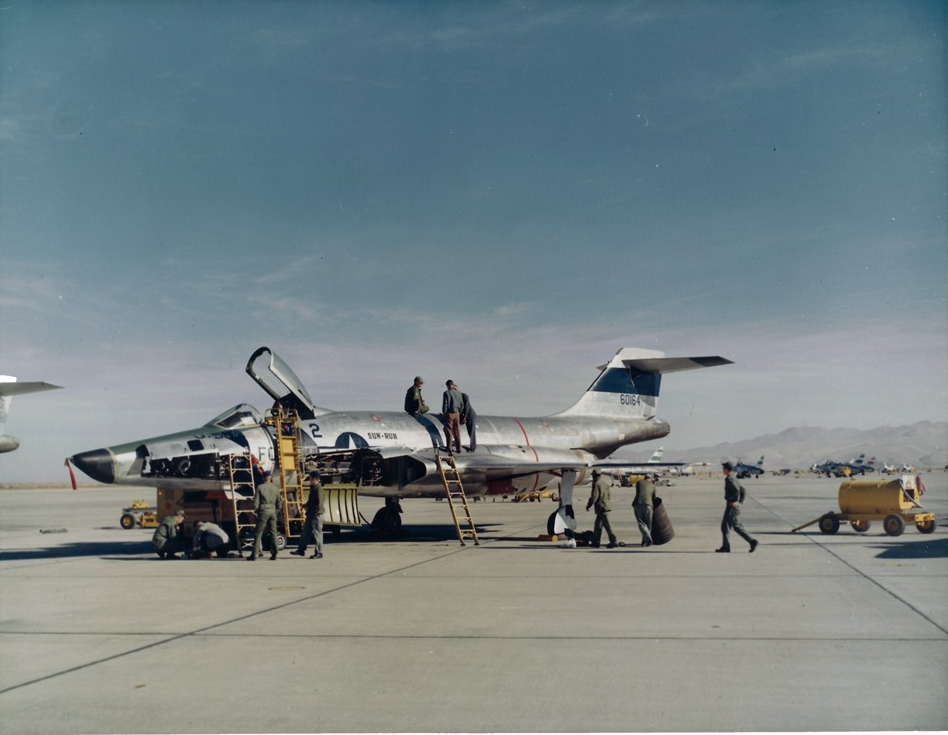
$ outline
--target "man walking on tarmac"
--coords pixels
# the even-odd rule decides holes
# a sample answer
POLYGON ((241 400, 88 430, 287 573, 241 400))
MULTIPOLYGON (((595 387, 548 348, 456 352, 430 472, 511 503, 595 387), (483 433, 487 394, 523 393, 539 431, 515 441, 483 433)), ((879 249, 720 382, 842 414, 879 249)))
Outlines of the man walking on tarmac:
POLYGON ((592 544, 593 548, 599 548, 604 528, 609 539, 608 548, 615 548, 617 544, 617 539, 611 528, 609 516, 611 510, 610 499, 610 483, 601 473, 594 471, 592 477, 592 491, 586 507, 587 512, 593 506, 596 514, 594 526, 594 539, 592 544))
POLYGON ((723 462, 722 467, 725 478, 725 497, 726 505, 721 525, 721 529, 723 540, 722 546, 715 551, 719 553, 730 553, 729 536, 729 530, 732 529, 749 543, 750 547, 749 551, 753 554, 759 542, 752 538, 745 530, 740 520, 740 506, 745 494, 744 487, 738 478, 732 474, 734 468, 731 462, 723 462))
POLYGON ((257 488, 255 505, 257 520, 253 552, 247 559, 253 561, 262 554, 261 541, 265 530, 269 533, 271 544, 271 560, 276 560, 278 551, 277 513, 282 509, 282 495, 279 488, 271 481, 271 471, 264 471, 264 482, 257 488))
POLYGON ((655 487, 652 481, 655 476, 646 475, 636 483, 636 494, 632 504, 639 529, 642 535, 641 547, 647 547, 652 545, 651 531, 655 491, 655 487))

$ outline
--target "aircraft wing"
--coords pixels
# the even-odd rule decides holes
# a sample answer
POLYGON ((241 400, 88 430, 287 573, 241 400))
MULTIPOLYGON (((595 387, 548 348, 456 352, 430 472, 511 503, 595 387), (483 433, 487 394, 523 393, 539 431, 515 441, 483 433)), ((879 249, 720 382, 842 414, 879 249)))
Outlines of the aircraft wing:
MULTIPOLYGON (((461 472, 482 472, 490 478, 505 477, 518 477, 543 472, 555 473, 565 470, 599 470, 606 473, 642 466, 628 461, 614 460, 597 460, 586 462, 577 458, 575 461, 551 461, 545 462, 512 460, 508 457, 484 455, 458 455, 455 462, 461 472)), ((685 463, 675 462, 665 462, 663 463, 649 463, 648 469, 666 466, 681 466, 685 463)))
MULTIPOLYGON (((555 473, 567 469, 583 470, 594 469, 605 471, 638 467, 642 464, 625 460, 613 459, 584 461, 579 458, 548 461, 540 461, 525 459, 515 459, 508 456, 480 452, 455 455, 455 464, 461 473, 481 473, 490 480, 521 477, 541 472, 555 473)), ((362 447, 376 454, 382 459, 392 459, 402 457, 411 457, 426 464, 433 464, 435 460, 434 451, 423 451, 403 446, 368 446, 362 447)), ((331 457, 335 454, 347 454, 352 452, 352 448, 330 448, 320 450, 320 456, 331 457)), ((649 469, 661 467, 674 467, 683 466, 683 462, 657 462, 648 464, 649 469)))

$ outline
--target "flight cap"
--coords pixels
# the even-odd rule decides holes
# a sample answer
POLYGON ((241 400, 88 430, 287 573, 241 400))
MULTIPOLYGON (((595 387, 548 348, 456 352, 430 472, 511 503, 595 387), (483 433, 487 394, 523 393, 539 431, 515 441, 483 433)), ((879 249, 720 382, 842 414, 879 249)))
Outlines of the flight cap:
POLYGON ((424 379, 421 376, 417 376, 414 378, 414 382, 419 383, 424 383, 424 379))
POLYGON ((321 478, 321 474, 318 470, 314 470, 309 473, 309 478, 319 479, 321 478))
POLYGON ((734 467, 732 463, 728 461, 722 463, 722 468, 729 471, 733 471, 734 467))

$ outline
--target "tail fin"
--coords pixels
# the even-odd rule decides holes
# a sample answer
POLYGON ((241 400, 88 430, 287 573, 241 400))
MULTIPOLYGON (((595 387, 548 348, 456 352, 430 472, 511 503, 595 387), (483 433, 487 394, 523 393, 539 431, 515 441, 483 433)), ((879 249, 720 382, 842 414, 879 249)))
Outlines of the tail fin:
POLYGON ((651 418, 655 416, 662 374, 728 364, 733 362, 719 356, 691 357, 666 357, 664 352, 638 348, 621 348, 608 364, 600 367, 600 374, 575 404, 556 416, 591 416, 627 419, 632 418, 651 418))
POLYGON ((16 383, 16 377, 0 375, 0 453, 16 450, 19 445, 19 440, 11 436, 3 436, 3 429, 9 409, 10 400, 13 395, 56 389, 61 387, 43 382, 26 382, 16 383))
POLYGON ((664 451, 664 447, 658 447, 655 451, 651 457, 649 458, 648 463, 660 463, 664 451))

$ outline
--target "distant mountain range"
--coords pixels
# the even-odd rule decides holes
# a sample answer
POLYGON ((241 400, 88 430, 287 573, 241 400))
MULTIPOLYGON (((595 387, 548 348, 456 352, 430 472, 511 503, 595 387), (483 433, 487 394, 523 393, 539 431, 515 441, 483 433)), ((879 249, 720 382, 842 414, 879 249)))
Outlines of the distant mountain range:
MULTIPOLYGON (((754 464, 762 454, 765 458, 764 467, 767 471, 785 468, 804 469, 827 460, 846 462, 862 453, 869 459, 875 456, 875 465, 881 470, 883 463, 902 465, 904 463, 920 468, 943 468, 948 461, 948 422, 923 421, 914 424, 896 427, 881 427, 871 430, 841 429, 827 429, 819 427, 796 427, 780 432, 738 442, 730 442, 679 450, 666 445, 663 461, 676 462, 721 462, 724 458, 754 464)), ((635 448, 627 448, 615 454, 622 457, 630 457, 635 448)), ((637 462, 643 462, 640 451, 636 453, 637 462)))

